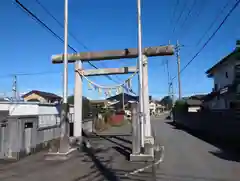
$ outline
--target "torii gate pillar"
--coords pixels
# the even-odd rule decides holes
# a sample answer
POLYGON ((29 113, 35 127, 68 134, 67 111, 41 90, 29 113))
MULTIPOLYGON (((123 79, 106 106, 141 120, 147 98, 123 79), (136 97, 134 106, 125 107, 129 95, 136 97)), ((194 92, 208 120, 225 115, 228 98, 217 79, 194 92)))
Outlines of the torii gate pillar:
POLYGON ((145 116, 145 136, 147 137, 152 136, 152 134, 150 119, 149 100, 149 95, 148 78, 148 57, 144 55, 143 56, 143 88, 144 86, 143 93, 143 104, 145 116))
POLYGON ((149 94, 148 77, 148 57, 144 55, 142 55, 143 57, 143 71, 142 84, 144 89, 143 90, 143 109, 145 118, 143 119, 145 120, 144 124, 144 128, 143 132, 144 136, 144 145, 145 151, 144 151, 146 155, 150 155, 153 156, 153 151, 154 153, 153 147, 154 143, 154 139, 152 131, 150 116, 149 103, 149 94))
MULTIPOLYGON (((82 117, 83 119, 82 110, 82 77, 79 73, 75 71, 75 79, 74 96, 74 136, 78 141, 78 143, 81 143, 82 139, 82 117)), ((80 60, 75 62, 75 70, 81 69, 82 67, 82 60, 81 62, 80 60)))

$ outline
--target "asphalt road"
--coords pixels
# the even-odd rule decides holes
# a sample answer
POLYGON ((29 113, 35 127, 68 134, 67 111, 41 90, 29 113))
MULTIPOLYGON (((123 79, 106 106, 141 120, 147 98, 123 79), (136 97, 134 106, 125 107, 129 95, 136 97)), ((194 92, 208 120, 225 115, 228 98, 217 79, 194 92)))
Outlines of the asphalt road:
POLYGON ((180 181, 188 181, 192 180, 197 181, 231 181, 240 180, 240 158, 239 154, 228 149, 221 149, 217 146, 213 146, 214 142, 210 143, 203 140, 209 140, 201 136, 187 132, 186 129, 177 129, 173 126, 169 120, 165 120, 165 116, 164 115, 159 118, 153 118, 152 122, 156 135, 156 141, 164 146, 165 150, 164 155, 164 159, 160 166, 160 168, 157 172, 157 180, 180 181))

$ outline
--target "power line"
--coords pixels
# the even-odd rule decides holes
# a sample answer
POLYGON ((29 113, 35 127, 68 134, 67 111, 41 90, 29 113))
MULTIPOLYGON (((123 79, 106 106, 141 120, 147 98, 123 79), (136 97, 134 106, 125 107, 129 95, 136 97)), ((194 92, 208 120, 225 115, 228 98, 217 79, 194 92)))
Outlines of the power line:
MULTIPOLYGON (((197 20, 200 16, 206 6, 206 3, 208 3, 208 1, 201 1, 200 6, 198 6, 199 11, 196 12, 195 20, 191 21, 193 22, 188 24, 188 28, 185 27, 184 31, 185 30, 183 35, 181 35, 181 39, 183 39, 183 36, 184 38, 186 34, 187 36, 187 31, 191 29, 190 28, 196 21, 197 23, 197 20)), ((190 14, 194 12, 192 10, 188 17, 192 16, 190 14)), ((195 6, 194 3, 193 6, 195 6)), ((180 25, 183 26, 183 25, 184 24, 180 25)), ((197 4, 197 1, 196 2, 197 4)))
POLYGON ((188 11, 188 12, 183 22, 182 21, 182 25, 180 27, 182 28, 187 21, 191 14, 192 14, 195 4, 196 6, 197 0, 194 0, 193 3, 188 11))
MULTIPOLYGON (((49 27, 41 20, 34 14, 21 3, 17 0, 14 1, 19 5, 19 6, 25 10, 24 12, 27 12, 32 18, 33 19, 39 23, 50 32, 59 40, 63 43, 64 43, 64 40, 58 35, 49 27)), ((78 52, 73 48, 73 47, 68 44, 68 47, 76 53, 78 52)), ((90 65, 97 69, 99 68, 97 67, 93 64, 90 62, 88 62, 90 65)))
MULTIPOLYGON (((62 23, 46 8, 42 3, 41 4, 39 0, 35 0, 38 5, 41 6, 42 9, 52 18, 56 21, 58 25, 64 29, 64 27, 63 23, 62 23)), ((80 45, 85 49, 89 51, 90 51, 90 48, 87 47, 86 44, 85 44, 81 41, 70 31, 68 31, 68 34, 80 45)), ((108 67, 107 65, 102 62, 99 63, 106 67, 108 67)), ((116 74, 115 76, 118 80, 122 81, 116 74)))
MULTIPOLYGON (((31 16, 31 18, 41 25, 41 26, 45 28, 55 37, 60 41, 63 43, 64 43, 64 40, 58 35, 48 26, 41 20, 31 11, 27 8, 20 2, 18 1, 20 0, 15 0, 15 1, 24 11, 25 12, 29 15, 31 16)), ((98 67, 94 65, 94 64, 89 61, 87 61, 90 65, 96 69, 98 69, 98 67)), ((107 75, 105 76, 110 80, 114 81, 116 83, 120 83, 118 82, 110 77, 111 76, 107 75)), ((68 46, 73 52, 77 53, 77 52, 73 47, 68 44, 68 46)))
POLYGON ((0 75, 0 78, 10 77, 17 76, 27 76, 40 75, 55 74, 59 74, 62 72, 54 72, 48 71, 50 72, 45 71, 43 72, 39 72, 25 73, 17 73, 2 75, 0 75))
MULTIPOLYGON (((221 28, 229 17, 238 6, 240 2, 240 0, 237 0, 233 7, 231 9, 219 25, 213 33, 203 45, 199 50, 186 65, 181 69, 180 74, 189 66, 202 51, 208 44, 213 38, 216 34, 221 28)), ((176 76, 172 79, 174 79, 178 76, 176 76)))
POLYGON ((181 18, 187 6, 185 5, 187 5, 187 1, 185 1, 185 2, 179 16, 178 17, 176 23, 174 27, 173 32, 174 33, 177 27, 177 25, 181 18))
POLYGON ((201 14, 206 6, 206 4, 210 1, 201 1, 199 8, 199 10, 196 15, 196 18, 198 18, 201 14))
MULTIPOLYGON (((183 91, 182 93, 186 95, 187 94, 208 94, 208 91, 183 91)), ((159 94, 160 95, 161 94, 162 95, 166 94, 167 95, 170 93, 167 91, 150 91, 149 94, 155 94, 155 95, 159 94)))
POLYGON ((227 7, 230 3, 232 1, 228 0, 227 1, 223 8, 219 11, 217 15, 211 23, 210 25, 204 33, 200 38, 197 43, 196 46, 197 46, 201 43, 203 39, 212 28, 217 21, 218 19, 222 14, 227 7))
MULTIPOLYGON (((52 18, 57 22, 57 24, 63 28, 64 28, 63 22, 62 24, 44 5, 43 4, 38 1, 40 0, 35 0, 38 5, 41 6, 42 9, 52 18)), ((87 50, 89 50, 87 46, 75 36, 74 35, 73 33, 69 31, 68 34, 78 43, 87 50)))
POLYGON ((177 8, 179 4, 180 0, 176 0, 176 3, 173 10, 173 14, 171 22, 173 23, 175 16, 177 8))

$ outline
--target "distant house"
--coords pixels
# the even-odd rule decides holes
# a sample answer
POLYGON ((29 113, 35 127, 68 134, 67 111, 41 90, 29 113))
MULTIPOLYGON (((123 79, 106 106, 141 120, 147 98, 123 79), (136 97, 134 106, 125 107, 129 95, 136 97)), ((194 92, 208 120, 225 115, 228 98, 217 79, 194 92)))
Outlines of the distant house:
POLYGON ((49 103, 60 103, 62 99, 63 98, 55 94, 47 92, 40 91, 36 90, 33 90, 29 92, 23 95, 22 94, 22 98, 23 98, 25 102, 32 102, 49 103))
POLYGON ((237 96, 240 92, 240 90, 236 88, 239 87, 240 81, 240 41, 237 41, 236 47, 235 50, 221 60, 207 71, 206 73, 208 77, 213 79, 214 83, 213 89, 211 93, 205 97, 205 105, 206 105, 211 109, 229 109, 234 101, 238 99, 237 96))
POLYGON ((90 100, 90 103, 91 107, 96 108, 107 108, 107 107, 109 103, 109 101, 105 100, 90 100))
POLYGON ((127 110, 130 106, 131 101, 132 102, 136 102, 138 99, 138 97, 137 96, 133 96, 129 94, 126 93, 120 94, 107 98, 107 100, 113 102, 113 101, 118 103, 114 104, 115 109, 118 110, 123 108, 123 102, 126 109, 127 107, 127 110))
POLYGON ((150 116, 151 115, 156 115, 161 113, 165 110, 165 106, 161 105, 159 102, 159 101, 150 100, 149 105, 150 116))

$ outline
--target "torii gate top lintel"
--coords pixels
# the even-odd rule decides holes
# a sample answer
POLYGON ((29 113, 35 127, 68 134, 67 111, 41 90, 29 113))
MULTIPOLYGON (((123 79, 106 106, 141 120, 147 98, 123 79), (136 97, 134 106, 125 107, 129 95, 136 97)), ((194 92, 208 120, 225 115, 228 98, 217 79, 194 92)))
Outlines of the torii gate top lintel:
MULTIPOLYGON (((127 48, 129 49, 117 50, 108 50, 100 52, 85 52, 70 54, 68 54, 68 61, 69 63, 73 63, 78 60, 85 61, 90 61, 109 60, 120 59, 133 58, 137 58, 138 56, 138 49, 136 48, 127 48)), ((147 56, 148 57, 158 56, 162 56, 173 55, 174 53, 174 46, 170 45, 166 45, 168 46, 160 46, 148 47, 143 49, 143 54, 147 56)), ((52 58, 52 63, 56 64, 60 63, 63 63, 63 55, 61 54, 57 55, 53 55, 52 58)))

